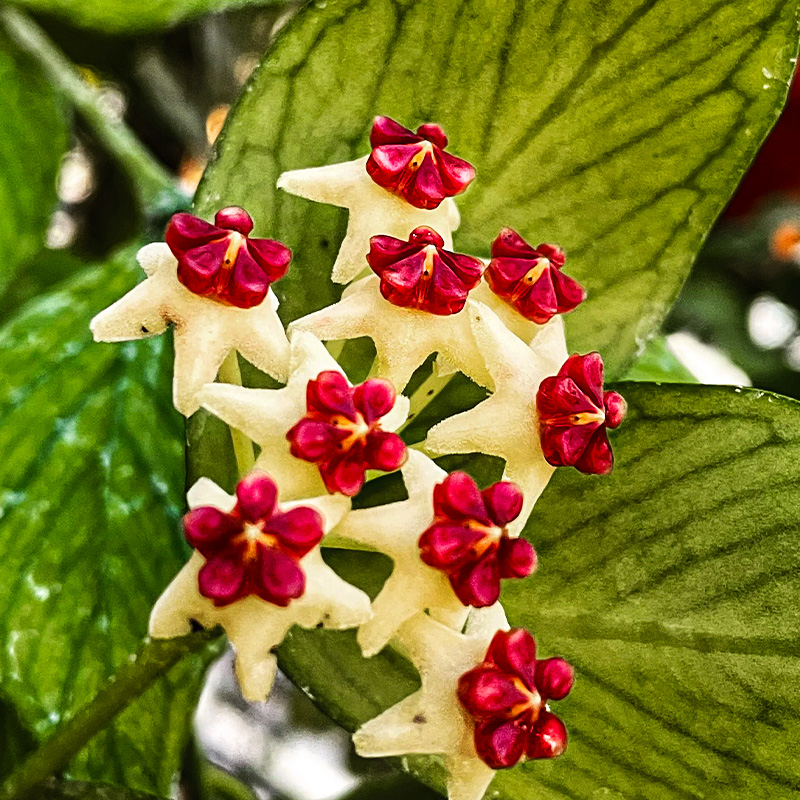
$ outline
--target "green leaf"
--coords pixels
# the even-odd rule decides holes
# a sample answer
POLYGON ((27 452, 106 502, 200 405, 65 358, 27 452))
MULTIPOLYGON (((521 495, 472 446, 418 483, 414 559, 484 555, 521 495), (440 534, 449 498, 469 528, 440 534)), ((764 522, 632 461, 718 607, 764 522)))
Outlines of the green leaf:
MULTIPOLYGON (((118 345, 92 343, 88 327, 91 316, 130 289, 139 275, 131 251, 125 251, 104 266, 90 269, 58 290, 27 306, 0 330, 0 599, 0 679, 3 695, 15 705, 21 721, 41 739, 92 698, 118 668, 130 661, 146 631, 150 606, 187 557, 178 522, 183 502, 183 423, 170 404, 171 354, 168 337, 118 345)), ((204 663, 202 658, 190 658, 158 682, 83 751, 69 769, 73 777, 112 781, 166 796, 179 764, 204 663)))
POLYGON ((0 780, 9 774, 20 760, 35 747, 35 740, 32 734, 24 727, 12 705, 4 701, 0 701, 0 749, 0 780))
POLYGON ((98 783, 91 783, 69 780, 71 781, 51 781, 37 789, 37 796, 42 800, 159 800, 155 795, 129 791, 116 786, 98 783))
POLYGON ((3 260, 0 266, 0 294, 4 290, 19 266, 42 247, 52 211, 56 203, 56 177, 61 157, 68 145, 68 132, 63 108, 38 68, 29 58, 20 53, 4 32, 0 31, 0 117, 3 121, 0 131, 0 233, 3 260))
POLYGON ((283 5, 289 0, 139 0, 135 3, 128 0, 10 0, 10 4, 34 12, 61 17, 70 24, 100 31, 106 34, 123 34, 140 33, 169 27, 202 15, 249 6, 283 5))
MULTIPOLYGON (((539 552, 540 569, 529 581, 506 582, 502 598, 512 624, 528 626, 536 635, 542 656, 561 655, 571 660, 577 671, 576 689, 557 707, 572 736, 568 753, 554 762, 535 762, 498 775, 493 785, 502 800, 528 798, 591 800, 598 798, 672 800, 691 797, 738 800, 745 797, 796 798, 800 783, 800 589, 800 403, 751 389, 633 383, 620 387, 630 407, 628 420, 613 434, 617 465, 612 476, 592 478, 559 469, 534 511, 526 533, 539 552)), ((337 721, 351 729, 411 692, 417 684, 412 668, 389 649, 371 660, 362 659, 352 634, 295 631, 280 650, 281 667, 337 721)), ((375 593, 391 568, 381 556, 330 551, 327 557, 345 577, 375 593)), ((428 782, 441 786, 441 773, 432 759, 413 759, 411 768, 428 782)))
POLYGON ((258 232, 284 239, 297 254, 290 275, 278 285, 284 318, 289 320, 336 300, 339 291, 327 278, 346 224, 346 211, 278 193, 274 182, 283 170, 352 159, 366 153, 372 116, 386 113, 411 126, 431 119, 444 125, 455 152, 476 164, 478 177, 459 202, 462 218, 456 248, 484 256, 502 225, 511 225, 532 241, 553 240, 567 248, 569 272, 588 286, 589 300, 566 321, 572 348, 602 351, 612 375, 620 376, 644 340, 654 334, 683 282, 702 241, 780 111, 797 50, 797 0, 631 0, 602 3, 553 0, 334 0, 307 5, 282 32, 230 115, 218 151, 197 193, 197 211, 206 216, 233 202, 245 206, 256 219, 258 232))
POLYGON ((650 341, 625 375, 625 380, 670 383, 696 383, 697 379, 676 357, 669 348, 666 337, 660 336, 650 341))

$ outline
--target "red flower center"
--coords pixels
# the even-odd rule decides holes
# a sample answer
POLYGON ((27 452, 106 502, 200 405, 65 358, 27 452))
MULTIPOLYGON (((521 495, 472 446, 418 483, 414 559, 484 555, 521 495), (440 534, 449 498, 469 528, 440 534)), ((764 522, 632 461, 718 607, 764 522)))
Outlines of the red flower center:
POLYGON ((348 496, 356 495, 364 484, 366 469, 389 471, 397 469, 405 462, 407 455, 406 446, 398 435, 381 429, 381 420, 394 406, 397 397, 394 388, 388 381, 371 379, 353 388, 341 372, 326 371, 307 383, 307 414, 286 433, 292 455, 317 465, 326 488, 331 493, 338 492, 348 496))
POLYGON ((267 239, 249 238, 254 223, 247 212, 237 206, 221 209, 216 215, 214 225, 187 213, 174 214, 166 230, 166 241, 178 263, 177 275, 180 282, 192 292, 241 308, 250 308, 263 302, 271 284, 285 275, 291 259, 291 251, 278 241, 267 239))
POLYGON ((376 184, 401 197, 413 206, 423 209, 434 209, 446 198, 463 192, 475 176, 475 170, 468 162, 453 156, 445 151, 448 141, 443 131, 438 125, 428 124, 418 127, 416 134, 388 117, 377 117, 374 122, 370 138, 372 150, 366 166, 367 172, 376 184))
POLYGON ((479 259, 445 250, 443 240, 432 228, 421 226, 412 231, 407 241, 384 235, 375 236, 370 239, 370 250, 367 256, 368 264, 380 278, 380 290, 384 298, 396 306, 415 309, 439 315, 448 315, 462 311, 469 292, 479 283, 484 266, 479 259))
POLYGON ((517 628, 495 634, 483 662, 460 677, 457 690, 460 703, 474 723, 474 741, 477 753, 486 764, 494 769, 511 767, 522 759, 550 758, 560 755, 567 746, 567 731, 562 721, 548 710, 546 701, 563 699, 571 690, 574 672, 568 663, 558 658, 537 660, 535 640, 525 629, 517 628))
POLYGON ((229 514, 211 506, 198 507, 186 514, 183 521, 186 540, 207 559, 198 576, 198 587, 201 594, 213 601, 216 606, 225 606, 252 594, 281 607, 287 606, 292 599, 302 596, 305 589, 305 577, 299 561, 321 541, 324 532, 322 516, 311 507, 296 507, 283 513, 277 505, 278 490, 274 482, 264 473, 254 472, 242 479, 236 488, 237 504, 229 514))
POLYGON ((433 492, 434 522, 419 538, 420 556, 423 562, 446 573, 455 594, 465 606, 487 607, 499 599, 501 578, 525 578, 536 569, 536 555, 532 546, 524 539, 509 537, 505 527, 520 514, 523 498, 519 488, 511 482, 498 482, 481 492, 472 478, 464 472, 453 472, 433 492))
POLYGON ((572 466, 587 474, 607 474, 613 469, 613 455, 606 430, 615 428, 623 421, 627 407, 625 401, 618 393, 611 391, 603 392, 603 362, 598 352, 583 356, 574 354, 564 364, 558 374, 542 381, 536 397, 542 447, 545 458, 552 466, 572 466))
POLYGON ((485 273, 487 282, 494 293, 514 308, 524 317, 538 324, 544 324, 556 315, 572 311, 586 298, 586 292, 579 283, 561 271, 566 260, 563 251, 555 245, 543 243, 534 249, 518 234, 510 228, 504 228, 492 245, 492 259, 485 273))

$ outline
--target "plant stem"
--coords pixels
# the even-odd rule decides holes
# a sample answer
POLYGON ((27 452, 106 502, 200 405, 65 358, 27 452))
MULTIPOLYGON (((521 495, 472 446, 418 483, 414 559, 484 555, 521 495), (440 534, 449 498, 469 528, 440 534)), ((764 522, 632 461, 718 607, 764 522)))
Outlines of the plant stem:
POLYGON ((438 374, 434 365, 433 373, 413 392, 410 398, 409 413, 407 421, 401 428, 401 431, 416 418, 423 409, 432 402, 435 398, 448 384, 452 378, 454 374, 449 374, 445 376, 438 374))
POLYGON ((100 93, 87 83, 76 68, 37 24, 21 11, 5 5, 0 8, 0 23, 16 44, 34 59, 51 82, 68 100, 97 138, 126 171, 143 207, 165 205, 165 198, 178 195, 176 184, 171 176, 141 143, 124 122, 110 116, 104 107, 100 93))
POLYGON ((29 795, 38 785, 66 767, 74 756, 99 732, 165 673, 187 655, 199 651, 219 635, 219 631, 215 629, 168 640, 145 640, 133 661, 124 665, 101 691, 16 768, 0 788, 0 800, 21 800, 29 795))
MULTIPOLYGON (((255 462, 253 446, 251 440, 243 433, 234 427, 229 426, 232 441, 239 474, 241 478, 252 469, 255 462)), ((237 352, 235 350, 231 350, 220 367, 218 375, 221 382, 242 386, 242 381, 237 352)))

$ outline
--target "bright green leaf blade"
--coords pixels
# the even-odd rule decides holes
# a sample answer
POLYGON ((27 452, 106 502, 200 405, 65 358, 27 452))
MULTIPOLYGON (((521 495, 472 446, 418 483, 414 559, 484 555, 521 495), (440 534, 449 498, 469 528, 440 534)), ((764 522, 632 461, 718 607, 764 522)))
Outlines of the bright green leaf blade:
POLYGON ((70 24, 113 34, 131 34, 171 27, 177 24, 202 15, 248 6, 284 5, 289 0, 138 0, 134 3, 129 0, 11 0, 11 4, 27 10, 60 17, 70 24))
MULTIPOLYGON (((576 665, 578 677, 573 693, 556 707, 570 729, 571 743, 566 755, 552 763, 536 762, 498 775, 493 786, 503 800, 526 798, 593 800, 599 796, 672 800, 691 797, 738 800, 744 797, 795 798, 800 787, 800 573, 800 403, 750 389, 630 383, 620 388, 630 407, 628 420, 613 434, 617 465, 612 476, 592 478, 559 469, 535 510, 526 531, 540 555, 540 569, 530 580, 506 582, 502 598, 512 624, 528 626, 536 635, 543 656, 562 654, 576 665)), ((340 723, 351 729, 412 691, 416 683, 411 668, 389 650, 371 660, 362 659, 352 634, 295 631, 280 652, 282 667, 340 723)), ((342 574, 374 593, 389 570, 385 558, 332 550, 328 558, 342 574)), ((413 760, 415 772, 436 785, 442 777, 432 760, 413 760)))
POLYGON ((666 337, 660 336, 648 342, 644 350, 637 358, 625 375, 625 380, 648 382, 677 383, 695 383, 698 379, 676 357, 669 348, 666 337))
MULTIPOLYGON (((130 289, 139 275, 130 250, 104 266, 88 270, 63 288, 28 305, 0 331, 0 611, 0 679, 4 696, 14 703, 23 723, 41 738, 90 699, 119 667, 129 661, 145 633, 151 604, 187 558, 178 523, 183 501, 183 421, 170 405, 171 351, 167 337, 119 345, 93 343, 87 326, 91 316, 130 289)), ((69 769, 72 776, 124 783, 132 788, 167 795, 182 754, 204 660, 192 657, 155 684, 105 732, 86 748, 69 769)))
POLYGON ((68 145, 68 132, 63 108, 36 65, 20 53, 4 33, 0 32, 0 188, 0 245, 4 254, 0 270, 0 292, 4 290, 18 266, 41 249, 56 199, 56 177, 61 157, 68 145))
POLYGON ((463 218, 456 248, 484 256, 503 224, 515 227, 533 242, 558 241, 568 252, 568 271, 587 285, 590 300, 566 322, 572 348, 602 351, 613 376, 620 375, 642 341, 653 334, 680 288, 700 244, 780 110, 797 50, 797 0, 629 0, 599 3, 558 0, 333 0, 304 8, 277 39, 227 122, 216 161, 209 167, 196 198, 199 212, 209 216, 224 204, 242 204, 254 215, 259 232, 283 239, 296 250, 293 270, 278 286, 287 320, 332 302, 339 294, 327 278, 346 224, 346 212, 285 195, 274 188, 280 171, 350 159, 368 152, 368 133, 373 115, 388 114, 411 126, 432 119, 444 125, 454 152, 474 162, 479 176, 459 202, 463 218))

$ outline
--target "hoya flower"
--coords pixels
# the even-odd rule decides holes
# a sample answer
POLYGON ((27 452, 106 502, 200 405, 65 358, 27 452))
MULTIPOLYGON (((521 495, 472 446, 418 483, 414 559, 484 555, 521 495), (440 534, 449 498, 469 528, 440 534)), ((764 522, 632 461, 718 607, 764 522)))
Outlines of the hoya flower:
POLYGON ((442 756, 448 774, 447 783, 449 800, 482 800, 495 772, 476 751, 472 721, 458 700, 458 687, 461 676, 483 662, 487 649, 498 630, 505 630, 508 626, 500 603, 490 607, 470 612, 464 634, 449 628, 421 613, 406 621, 399 630, 394 641, 413 663, 420 675, 421 688, 360 728, 353 737, 357 752, 364 757, 387 757, 411 754, 430 754, 442 756))
POLYGON ((377 356, 376 369, 378 374, 387 379, 400 391, 405 387, 413 373, 431 353, 437 353, 480 385, 491 387, 492 383, 472 333, 469 310, 472 302, 469 298, 463 310, 443 316, 414 308, 403 308, 388 301, 381 294, 378 276, 371 276, 351 286, 339 302, 297 320, 290 326, 290 330, 305 330, 324 340, 351 339, 366 336, 374 340, 377 356))
POLYGON ((401 197, 413 206, 423 209, 434 209, 446 198, 454 196, 464 191, 475 176, 475 169, 470 163, 445 152, 449 141, 441 127, 434 124, 421 125, 415 133, 388 117, 378 116, 374 121, 370 137, 372 152, 366 164, 366 170, 375 183, 401 197))
POLYGON ((323 537, 323 517, 311 506, 298 506, 283 512, 278 507, 278 487, 266 473, 253 472, 241 480, 236 489, 237 502, 232 511, 226 512, 214 506, 201 506, 193 509, 183 519, 185 539, 207 560, 198 575, 198 591, 218 606, 226 606, 252 594, 278 606, 286 606, 305 592, 305 575, 299 562, 323 537))
POLYGON ((253 228, 253 220, 244 209, 237 207, 226 207, 217 212, 214 225, 189 213, 178 213, 173 216, 166 230, 166 242, 178 262, 177 276, 180 282, 195 294, 211 298, 241 308, 249 308, 259 305, 265 298, 271 284, 283 277, 288 269, 292 255, 289 248, 278 241, 248 236, 253 228))
POLYGON ((383 297, 395 306, 423 311, 444 316, 456 313, 462 310, 466 302, 469 291, 479 283, 483 270, 483 264, 479 259, 445 250, 443 238, 430 227, 418 227, 412 231, 407 241, 384 235, 372 237, 367 260, 371 268, 380 278, 380 290, 383 297))
POLYGON ((573 670, 567 662, 559 658, 537 660, 534 637, 522 627, 496 633, 481 664, 462 675, 458 683, 459 702, 473 720, 475 749, 484 762, 493 769, 510 768, 523 759, 553 758, 562 754, 567 747, 567 731, 562 721, 548 709, 547 701, 563 699, 571 690, 573 683, 573 670))
POLYGON ((278 300, 268 287, 261 303, 248 308, 240 308, 212 297, 201 296, 185 286, 178 278, 178 262, 166 243, 152 243, 139 250, 137 260, 148 277, 117 302, 94 317, 90 325, 95 341, 115 342, 139 339, 163 333, 169 324, 174 325, 174 350, 173 399, 176 407, 185 417, 193 414, 199 407, 197 396, 201 387, 214 380, 221 365, 231 350, 235 350, 260 369, 280 381, 285 381, 289 359, 289 344, 277 313, 278 300))
MULTIPOLYGON (((371 155, 347 162, 286 172, 278 177, 277 186, 292 194, 318 202, 348 208, 349 216, 347 230, 332 270, 332 279, 338 283, 349 283, 366 269, 365 257, 370 247, 370 238, 376 235, 386 235, 406 240, 413 230, 421 226, 431 227, 441 235, 446 249, 452 249, 452 233, 459 225, 459 215, 454 201, 448 194, 467 178, 468 167, 456 168, 457 159, 443 152, 438 142, 446 141, 437 126, 427 125, 420 128, 426 135, 407 133, 415 142, 388 142, 390 124, 378 122, 387 118, 378 118, 373 133, 381 139, 371 155), (443 193, 435 205, 414 205, 403 193, 428 203, 440 194, 440 186, 443 193), (403 185, 403 192, 384 187, 384 183, 403 185), (433 161, 434 146, 443 154, 433 161), (371 162, 375 171, 371 177, 368 166, 371 162), (440 172, 445 161, 449 166, 440 172), (432 163, 439 166, 431 171, 432 163)), ((406 131, 394 122, 397 131, 406 131)))
POLYGON ((407 419, 409 398, 394 395, 394 390, 384 381, 367 382, 369 386, 352 389, 339 366, 319 340, 302 330, 292 335, 289 375, 286 387, 279 389, 253 389, 221 383, 208 384, 201 391, 198 398, 205 408, 252 439, 261 449, 255 467, 268 472, 278 484, 284 498, 298 499, 324 493, 327 489, 354 493, 365 469, 400 466, 405 448, 393 432, 407 419))
POLYGON ((434 493, 437 486, 448 474, 421 452, 410 449, 407 463, 401 468, 408 499, 394 503, 351 511, 331 533, 327 542, 333 546, 341 540, 360 544, 389 556, 394 563, 393 571, 372 604, 373 617, 358 629, 357 638, 365 656, 369 657, 381 651, 404 622, 419 612, 428 610, 440 621, 458 630, 462 629, 468 610, 454 592, 444 572, 430 567, 421 558, 417 540, 434 519, 434 493))
POLYGON ((492 259, 485 273, 486 280, 493 292, 525 318, 538 324, 544 324, 557 314, 562 314, 573 310, 585 299, 586 293, 582 285, 561 271, 566 259, 559 246, 544 243, 533 249, 516 231, 505 227, 492 244, 492 259))
POLYGON ((615 391, 603 391, 604 364, 599 353, 594 352, 586 355, 572 355, 563 365, 557 375, 543 379, 536 396, 542 449, 547 462, 554 466, 573 466, 585 474, 608 474, 613 469, 613 455, 606 430, 615 428, 623 421, 627 408, 625 400, 615 391))
POLYGON ((530 543, 523 539, 509 536, 506 526, 520 515, 524 496, 516 485, 507 481, 498 482, 481 491, 470 476, 462 472, 453 472, 435 487, 433 494, 434 523, 419 538, 421 557, 426 564, 447 574, 454 593, 465 606, 484 607, 494 604, 499 599, 501 578, 525 578, 536 569, 536 554, 530 543))
POLYGON ((207 628, 220 624, 236 652, 236 672, 244 695, 249 700, 266 700, 278 668, 273 652, 293 625, 339 629, 357 627, 370 618, 369 597, 340 578, 323 561, 319 547, 320 535, 335 526, 349 510, 349 500, 341 496, 326 496, 278 506, 275 483, 261 475, 251 475, 238 484, 236 497, 230 496, 211 481, 202 477, 187 494, 191 510, 184 521, 187 538, 197 549, 153 607, 148 631, 153 638, 170 638, 189 634, 195 622, 207 628))
POLYGON ((542 327, 529 346, 508 330, 494 313, 482 304, 476 303, 470 312, 476 344, 494 383, 494 393, 472 409, 444 420, 429 430, 426 447, 431 453, 440 454, 481 452, 504 459, 506 463, 504 478, 517 484, 525 497, 519 516, 508 525, 511 534, 516 535, 523 527, 535 502, 547 484, 554 470, 544 457, 540 438, 536 396, 541 382, 556 371, 566 359, 567 353, 560 318, 555 318, 542 327))
POLYGON ((366 470, 395 471, 406 461, 407 450, 403 441, 397 434, 381 429, 383 418, 394 409, 397 397, 391 382, 378 379, 370 379, 354 388, 339 370, 328 370, 320 373, 315 379, 308 381, 306 393, 306 414, 286 434, 292 456, 317 465, 326 489, 331 493, 339 492, 348 496, 356 495, 364 483, 366 470))

